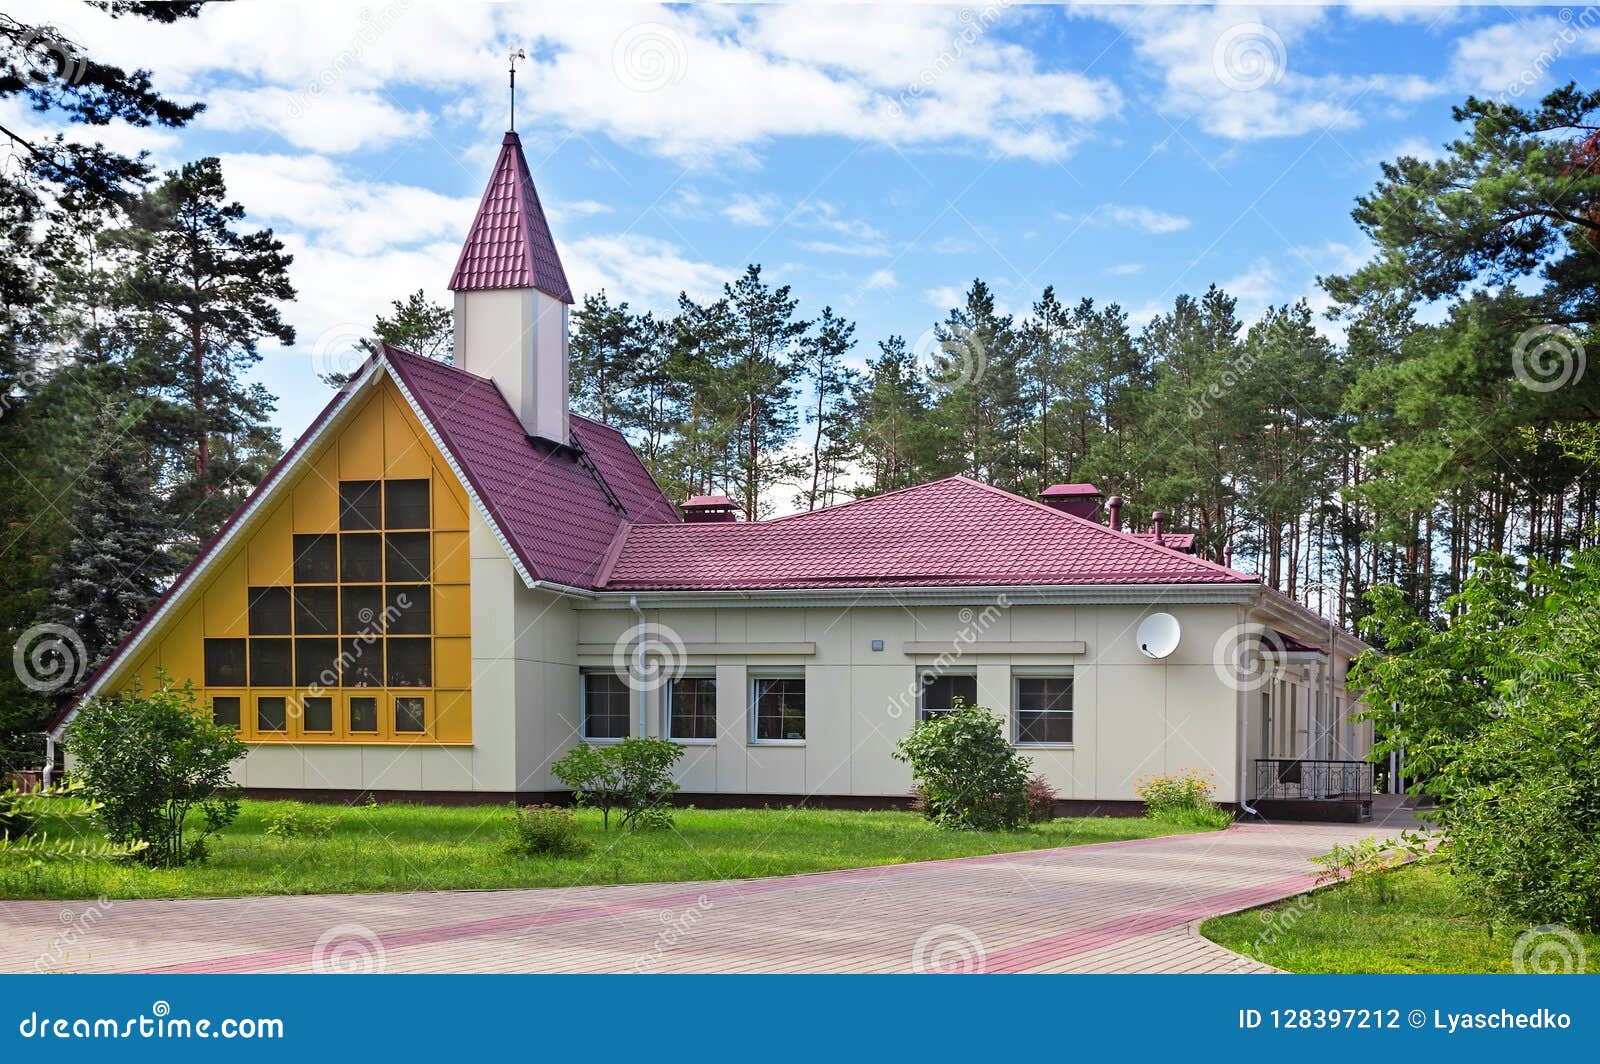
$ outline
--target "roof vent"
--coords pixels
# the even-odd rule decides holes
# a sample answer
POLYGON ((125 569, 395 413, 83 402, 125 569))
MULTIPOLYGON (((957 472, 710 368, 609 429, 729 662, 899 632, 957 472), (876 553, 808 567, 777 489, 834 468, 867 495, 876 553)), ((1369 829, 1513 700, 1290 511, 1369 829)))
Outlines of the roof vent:
POLYGON ((737 520, 735 504, 726 495, 702 495, 689 498, 681 506, 684 523, 720 523, 733 522, 737 520))
POLYGON ((1059 484, 1048 486, 1040 495, 1040 501, 1051 508, 1092 521, 1098 521, 1103 495, 1093 483, 1059 484))

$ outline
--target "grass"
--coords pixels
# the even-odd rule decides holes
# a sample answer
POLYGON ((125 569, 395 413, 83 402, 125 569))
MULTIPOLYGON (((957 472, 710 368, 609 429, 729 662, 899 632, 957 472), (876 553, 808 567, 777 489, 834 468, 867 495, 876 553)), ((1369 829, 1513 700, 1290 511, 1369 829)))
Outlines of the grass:
POLYGON ((177 869, 153 869, 132 863, 25 862, 0 856, 0 898, 160 898, 535 887, 746 878, 1095 843, 1194 831, 1192 826, 1139 818, 1063 818, 1012 832, 947 832, 910 813, 775 809, 749 810, 678 809, 673 829, 635 832, 602 831, 598 812, 578 810, 584 849, 573 856, 518 857, 507 852, 502 826, 510 812, 504 807, 451 807, 402 804, 316 808, 332 817, 332 831, 322 838, 269 836, 267 826, 300 803, 245 801, 237 822, 207 842, 211 854, 205 863, 177 869))
MULTIPOLYGON (((1205 936, 1233 950, 1287 971, 1305 974, 1382 973, 1510 973, 1516 971, 1514 951, 1521 928, 1489 927, 1472 913, 1467 897, 1441 860, 1432 860, 1402 868, 1390 874, 1390 897, 1384 901, 1370 883, 1343 884, 1270 906, 1207 920, 1200 929, 1205 936)), ((1552 963, 1581 954, 1571 943, 1549 935, 1529 942, 1528 947, 1548 946, 1541 959, 1552 963)), ((1590 971, 1600 967, 1600 935, 1578 937, 1590 971)))

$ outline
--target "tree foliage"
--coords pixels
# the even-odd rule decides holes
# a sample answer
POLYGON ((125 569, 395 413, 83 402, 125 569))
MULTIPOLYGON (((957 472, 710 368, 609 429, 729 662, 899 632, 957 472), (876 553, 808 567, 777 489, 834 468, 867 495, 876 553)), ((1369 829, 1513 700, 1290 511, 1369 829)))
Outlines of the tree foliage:
POLYGON ((1016 752, 1006 732, 1005 718, 983 707, 963 705, 958 698, 955 708, 920 721, 897 744, 893 757, 911 766, 914 782, 925 816, 944 827, 965 830, 1015 830, 1029 818, 1028 786, 1032 770, 1031 762, 1016 752))

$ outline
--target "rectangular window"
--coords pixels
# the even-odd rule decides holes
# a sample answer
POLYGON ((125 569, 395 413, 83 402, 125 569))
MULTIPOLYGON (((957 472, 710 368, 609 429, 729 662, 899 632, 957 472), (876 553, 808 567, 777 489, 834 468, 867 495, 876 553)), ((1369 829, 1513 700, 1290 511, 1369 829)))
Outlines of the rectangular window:
POLYGON ((919 709, 919 719, 926 719, 937 714, 947 712, 954 708, 958 699, 963 705, 972 706, 977 704, 977 691, 976 676, 971 674, 941 674, 931 671, 921 674, 921 699, 919 709))
POLYGON ((767 677, 752 679, 753 723, 753 739, 758 742, 804 741, 806 729, 805 702, 805 680, 799 677, 767 677))
POLYGON ((338 640, 334 638, 297 638, 295 642, 295 686, 325 688, 338 686, 340 677, 338 640))
POLYGON ((204 639, 204 682, 207 687, 247 687, 246 663, 247 662, 246 639, 209 639, 204 639))
POLYGON ((1069 675, 1055 676, 1019 676, 1014 679, 1014 694, 1016 729, 1015 742, 1020 745, 1041 744, 1071 744, 1073 735, 1072 724, 1073 678, 1069 675))
POLYGON ((385 483, 385 529, 425 529, 430 527, 429 498, 429 481, 425 479, 410 480, 390 480, 385 483))
POLYGON ((212 717, 215 724, 232 727, 236 729, 240 727, 240 698, 236 696, 222 696, 212 698, 212 717))
POLYGON ((290 635, 291 631, 290 589, 286 587, 251 587, 248 591, 248 627, 250 635, 290 635))
POLYGON ((249 642, 250 672, 251 685, 258 687, 288 687, 292 682, 292 660, 291 641, 287 639, 261 639, 251 638, 249 642))
POLYGON ((344 638, 341 677, 342 685, 346 687, 383 687, 383 640, 364 637, 344 638))
POLYGON ((420 697, 396 697, 395 702, 395 720, 394 729, 396 733, 420 733, 425 731, 425 700, 420 697))
POLYGON ((377 698, 368 696, 358 696, 350 698, 349 711, 349 731, 353 733, 372 733, 377 731, 377 698))
POLYGON ((341 626, 344 633, 349 635, 370 634, 377 635, 383 633, 382 604, 382 589, 377 587, 347 587, 341 589, 341 626))
POLYGON ((384 536, 386 544, 386 580, 393 582, 424 582, 429 580, 430 566, 429 535, 424 532, 388 533, 384 536))
POLYGON ((283 696, 263 696, 258 698, 257 721, 257 730, 261 732, 282 732, 286 730, 287 716, 287 699, 283 696))
POLYGON ((340 492, 340 505, 339 526, 341 530, 375 530, 380 527, 381 481, 341 481, 339 486, 340 492))
POLYGON ((668 720, 668 737, 677 740, 714 740, 717 736, 716 701, 716 680, 710 677, 682 677, 673 681, 667 688, 666 709, 668 720))
POLYGON ((357 533, 340 535, 340 580, 346 583, 379 583, 382 578, 382 535, 375 533, 357 533))
POLYGON ((298 587, 294 592, 295 634, 300 635, 331 635, 337 633, 338 610, 338 589, 334 587, 298 587))
POLYGON ((334 583, 337 579, 337 541, 334 535, 293 535, 294 568, 294 583, 334 583))
POLYGON ((304 699, 303 712, 303 731, 308 732, 329 732, 333 731, 332 718, 332 698, 325 696, 311 696, 304 699))
POLYGON ((387 629, 388 634, 423 635, 431 633, 431 599, 428 585, 392 585, 387 588, 387 607, 386 611, 387 629))
POLYGON ((424 638, 386 638, 387 675, 389 686, 418 687, 431 686, 431 640, 424 638))
POLYGON ((586 672, 581 675, 582 697, 582 737, 587 740, 623 739, 629 737, 630 701, 630 690, 624 678, 616 673, 604 672, 586 672))

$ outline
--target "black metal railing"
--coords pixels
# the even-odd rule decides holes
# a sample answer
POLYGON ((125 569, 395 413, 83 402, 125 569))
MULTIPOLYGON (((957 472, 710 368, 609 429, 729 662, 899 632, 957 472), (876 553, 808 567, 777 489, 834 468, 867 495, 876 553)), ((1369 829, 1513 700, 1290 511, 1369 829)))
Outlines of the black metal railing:
POLYGON ((1257 759, 1255 763, 1256 779, 1255 797, 1262 799, 1371 799, 1373 794, 1373 765, 1369 762, 1297 759, 1257 759))

